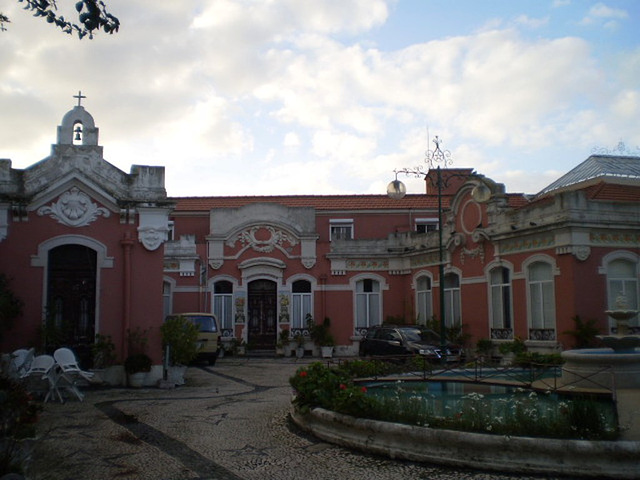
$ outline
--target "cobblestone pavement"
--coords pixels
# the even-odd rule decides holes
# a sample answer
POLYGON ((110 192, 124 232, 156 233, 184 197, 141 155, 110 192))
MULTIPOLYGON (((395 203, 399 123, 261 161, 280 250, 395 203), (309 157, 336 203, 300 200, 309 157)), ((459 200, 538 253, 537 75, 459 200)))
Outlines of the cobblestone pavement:
POLYGON ((232 358, 220 359, 215 367, 189 368, 186 385, 172 390, 148 389, 94 389, 88 391, 84 402, 69 400, 65 404, 47 403, 39 425, 39 437, 34 446, 32 464, 27 477, 31 480, 156 479, 283 480, 339 478, 343 480, 426 479, 440 480, 459 479, 482 480, 539 479, 551 477, 524 477, 484 472, 457 470, 384 458, 353 451, 322 442, 297 430, 288 420, 291 395, 288 379, 301 364, 292 359, 232 358))

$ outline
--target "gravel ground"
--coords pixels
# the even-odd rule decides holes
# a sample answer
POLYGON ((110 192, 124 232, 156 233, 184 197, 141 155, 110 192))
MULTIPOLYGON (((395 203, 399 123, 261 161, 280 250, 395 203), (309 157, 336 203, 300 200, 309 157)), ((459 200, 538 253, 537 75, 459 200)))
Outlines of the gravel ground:
POLYGON ((327 444, 299 431, 289 420, 291 390, 287 380, 301 364, 293 359, 232 358, 220 359, 215 367, 188 369, 186 385, 172 390, 148 389, 88 389, 84 402, 69 399, 65 404, 47 403, 38 427, 38 437, 34 444, 28 478, 32 480, 167 479, 321 480, 338 478, 345 480, 427 479, 432 480, 468 479, 473 480, 537 480, 550 477, 520 476, 454 469, 387 459, 327 444))

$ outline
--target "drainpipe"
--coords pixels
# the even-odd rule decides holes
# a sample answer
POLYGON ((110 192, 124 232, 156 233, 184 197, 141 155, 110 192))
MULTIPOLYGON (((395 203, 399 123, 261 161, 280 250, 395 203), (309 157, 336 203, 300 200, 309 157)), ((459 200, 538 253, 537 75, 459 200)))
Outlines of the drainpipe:
POLYGON ((326 283, 327 277, 325 274, 321 274, 319 278, 320 283, 321 287, 320 291, 321 299, 321 318, 323 322, 326 315, 326 283))
POLYGON ((128 354, 127 333, 130 328, 131 320, 131 252, 134 241, 132 237, 131 232, 127 231, 121 241, 121 243, 123 250, 123 301, 122 324, 122 341, 121 345, 123 358, 127 358, 128 354))
POLYGON ((195 273, 198 277, 198 311, 202 312, 206 312, 207 305, 207 297, 205 294, 205 289, 207 269, 207 264, 205 264, 199 255, 195 262, 197 265, 197 269, 195 273))

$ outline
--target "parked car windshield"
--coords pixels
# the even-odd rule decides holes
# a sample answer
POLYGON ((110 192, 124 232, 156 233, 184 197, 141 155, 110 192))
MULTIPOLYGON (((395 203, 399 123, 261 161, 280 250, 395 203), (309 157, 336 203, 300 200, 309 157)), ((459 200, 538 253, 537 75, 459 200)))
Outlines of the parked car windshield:
POLYGON ((210 316, 189 316, 188 318, 198 327, 200 332, 217 332, 217 327, 214 318, 210 316))
POLYGON ((430 330, 425 329, 413 328, 405 328, 401 330, 407 341, 414 342, 431 342, 438 343, 438 337, 436 333, 430 330))
POLYGON ((402 329, 403 334, 407 341, 416 342, 423 340, 421 336, 421 332, 419 329, 415 328, 404 328, 406 329, 402 329))

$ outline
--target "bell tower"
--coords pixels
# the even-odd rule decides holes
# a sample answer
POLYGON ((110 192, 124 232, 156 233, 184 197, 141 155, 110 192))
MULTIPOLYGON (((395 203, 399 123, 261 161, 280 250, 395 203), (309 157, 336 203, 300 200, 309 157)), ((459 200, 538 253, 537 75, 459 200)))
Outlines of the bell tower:
POLYGON ((98 129, 95 125, 94 119, 84 108, 81 104, 82 99, 87 98, 80 92, 73 97, 78 99, 78 104, 63 117, 61 125, 58 126, 57 139, 57 144, 62 145, 73 145, 94 146, 98 146, 98 129))

